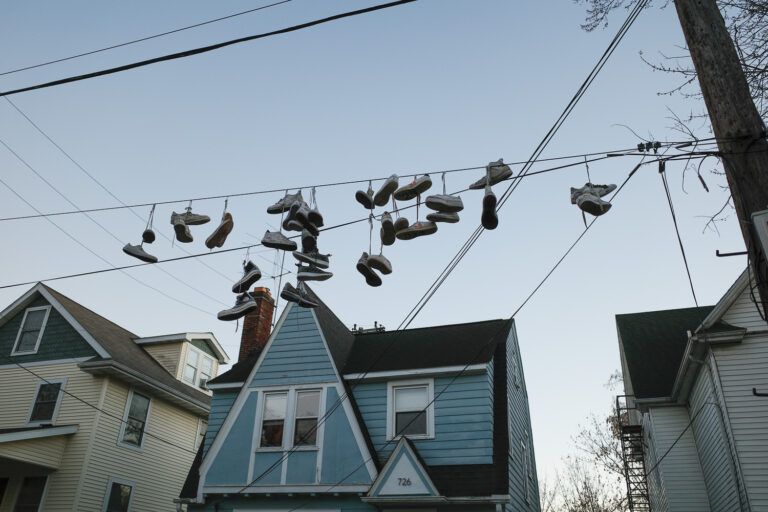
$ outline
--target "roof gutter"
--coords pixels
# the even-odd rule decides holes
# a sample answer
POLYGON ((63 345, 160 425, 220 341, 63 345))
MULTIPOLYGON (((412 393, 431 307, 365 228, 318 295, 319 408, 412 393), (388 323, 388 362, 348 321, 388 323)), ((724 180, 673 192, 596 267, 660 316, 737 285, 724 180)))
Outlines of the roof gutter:
POLYGON ((200 414, 207 415, 210 409, 210 405, 172 388, 125 365, 111 359, 107 360, 87 361, 79 364, 78 366, 89 373, 103 373, 120 376, 124 379, 130 382, 137 381, 141 384, 157 392, 158 394, 163 395, 172 402, 176 403, 196 414, 200 414))

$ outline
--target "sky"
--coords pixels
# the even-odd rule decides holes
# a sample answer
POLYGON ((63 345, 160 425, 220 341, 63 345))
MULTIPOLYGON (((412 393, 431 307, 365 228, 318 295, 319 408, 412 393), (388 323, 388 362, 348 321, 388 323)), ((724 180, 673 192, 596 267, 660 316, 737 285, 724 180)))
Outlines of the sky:
MULTIPOLYGON (((526 161, 607 46, 627 12, 615 11, 607 28, 583 32, 584 7, 569 1, 423 0, 414 3, 117 74, 11 96, 10 100, 56 144, 47 139, 4 99, 0 98, 0 218, 36 213, 20 196, 43 213, 114 206, 178 200, 156 208, 154 226, 159 239, 145 249, 163 259, 210 252, 202 245, 224 211, 224 199, 193 201, 193 211, 210 215, 211 223, 192 227, 193 244, 172 243, 171 213, 182 211, 188 199, 266 190, 303 188, 306 198, 312 185, 370 179, 430 173, 435 193, 441 192, 441 171, 482 166, 503 156, 506 162, 526 161)), ((572 438, 591 414, 607 415, 615 392, 604 386, 619 365, 615 314, 694 306, 662 182, 655 164, 642 167, 567 258, 515 317, 529 398, 538 474, 551 474, 573 448, 572 438)), ((499 227, 484 234, 410 326, 417 327, 510 317, 585 228, 580 211, 570 203, 569 189, 587 182, 584 165, 525 178, 499 214, 499 227)), ((651 69, 641 60, 682 53, 683 37, 673 8, 645 10, 542 156, 546 158, 630 149, 642 140, 681 141, 689 138, 671 128, 672 112, 683 117, 704 107, 697 101, 660 93, 676 87, 677 78, 651 69)), ((46 282, 52 287, 142 337, 188 331, 212 331, 233 360, 237 358, 240 334, 235 324, 218 321, 215 314, 235 303, 230 285, 240 277, 245 249, 174 262, 46 282)), ((7 4, 0 26, 1 72, 148 36, 267 4, 254 1, 62 2, 50 1, 7 4)), ((380 288, 369 288, 354 266, 363 251, 369 251, 369 227, 366 221, 320 234, 320 251, 331 253, 332 279, 311 286, 347 325, 397 327, 480 222, 482 192, 462 192, 465 209, 458 224, 441 224, 436 234, 383 248, 394 269, 380 288)), ((150 207, 74 215, 40 218, 0 222, 4 243, 0 306, 5 307, 31 287, 8 285, 136 263, 120 247, 139 242, 150 207)), ((706 230, 707 220, 729 197, 722 177, 711 173, 717 162, 710 157, 700 167, 710 193, 680 161, 666 165, 672 198, 699 305, 715 304, 747 263, 745 257, 717 258, 714 253, 744 250, 734 215, 706 230)), ((134 45, 0 77, 0 90, 4 91, 281 28, 375 4, 371 2, 294 0, 282 5, 134 45)), ((230 198, 234 229, 223 249, 258 244, 266 229, 276 230, 280 218, 265 211, 283 192, 230 198)), ((368 216, 353 196, 365 183, 317 188, 317 203, 328 227, 368 216)), ((629 156, 591 163, 589 171, 595 183, 622 183, 641 157, 629 156)), ((258 283, 278 294, 281 254, 257 246, 249 254, 266 276, 258 283)), ((483 175, 479 169, 445 174, 447 192, 462 190, 483 175)), ((286 256, 285 270, 294 270, 292 256, 286 256)), ((541 162, 533 170, 554 166, 541 162)))

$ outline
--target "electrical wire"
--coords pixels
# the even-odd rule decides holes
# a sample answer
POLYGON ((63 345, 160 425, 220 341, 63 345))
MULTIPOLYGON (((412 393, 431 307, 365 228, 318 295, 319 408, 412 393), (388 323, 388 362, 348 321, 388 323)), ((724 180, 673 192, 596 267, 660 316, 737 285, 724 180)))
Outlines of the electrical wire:
POLYGON ((355 16, 417 1, 418 0, 397 0, 397 1, 339 14, 273 31, 235 39, 207 46, 179 52, 120 66, 39 84, 9 91, 0 92, 0 97, 66 84, 125 71, 157 63, 179 59, 201 54, 229 46, 249 41, 292 32, 344 18, 355 16))
POLYGON ((292 1, 290 0, 283 0, 278 2, 221 17, 180 28, 126 42, 113 45, 95 50, 85 52, 71 56, 57 59, 33 65, 23 67, 3 72, 0 72, 0 76, 7 75, 27 70, 33 69, 82 57, 122 47, 157 38, 195 28, 206 25, 262 10, 292 1))

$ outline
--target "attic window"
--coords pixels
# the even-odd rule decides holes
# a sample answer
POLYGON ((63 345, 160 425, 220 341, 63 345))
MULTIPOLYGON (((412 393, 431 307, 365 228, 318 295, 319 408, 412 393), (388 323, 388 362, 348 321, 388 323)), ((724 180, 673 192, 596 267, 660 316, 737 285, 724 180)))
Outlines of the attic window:
POLYGON ((431 379, 418 381, 390 382, 388 386, 388 414, 387 439, 393 439, 403 435, 411 438, 434 438, 433 383, 431 379))
POLYGON ((50 311, 51 306, 44 306, 40 307, 28 308, 25 312, 11 355, 33 354, 37 352, 50 311))
POLYGON ((281 447, 283 443, 283 434, 285 422, 287 399, 287 393, 269 393, 265 395, 265 400, 260 447, 281 447))
POLYGON ((206 382, 212 378, 214 363, 212 358, 190 345, 187 349, 187 354, 182 378, 186 382, 194 386, 204 389, 206 382))

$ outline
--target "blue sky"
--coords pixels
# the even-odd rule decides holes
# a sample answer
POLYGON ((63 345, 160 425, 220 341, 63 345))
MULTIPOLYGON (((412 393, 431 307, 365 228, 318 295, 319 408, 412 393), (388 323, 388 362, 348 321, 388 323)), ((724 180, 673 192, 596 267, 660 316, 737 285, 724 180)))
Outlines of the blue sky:
MULTIPOLYGON (((437 190, 441 170, 479 166, 501 157, 510 162, 526 160, 604 50, 626 13, 615 13, 607 30, 582 32, 583 8, 569 1, 424 0, 411 4, 176 61, 11 97, 12 101, 112 193, 129 204, 430 172, 437 190)), ((619 365, 614 314, 694 305, 656 166, 645 166, 632 178, 610 212, 599 220, 560 268, 516 317, 533 421, 533 436, 540 473, 556 467, 588 413, 607 413, 613 394, 602 386, 619 365)), ((514 311, 584 228, 579 210, 569 202, 569 188, 584 185, 587 173, 582 166, 525 179, 501 212, 498 230, 486 232, 412 325, 422 326, 507 317, 514 311)), ((622 123, 643 136, 665 141, 685 138, 670 129, 669 108, 683 116, 702 107, 695 102, 656 94, 676 86, 676 78, 651 70, 639 58, 679 53, 683 38, 673 9, 652 9, 645 11, 543 155, 547 157, 633 148, 639 141, 622 123)), ((240 339, 233 323, 218 322, 216 312, 232 304, 231 283, 239 278, 243 251, 202 257, 216 272, 194 260, 161 265, 174 278, 151 266, 126 272, 193 307, 176 302, 117 272, 51 282, 53 287, 141 336, 187 331, 213 331, 233 359, 240 339)), ((232 0, 225 2, 19 2, 6 6, 0 33, 2 71, 91 50, 267 4, 232 0)), ((331 253, 332 279, 313 287, 347 325, 381 323, 393 330, 479 223, 481 192, 463 192, 465 208, 459 225, 441 225, 437 234, 384 248, 395 269, 380 288, 368 288, 354 264, 369 244, 366 222, 325 233, 319 239, 320 250, 331 253)), ((288 4, 156 40, 0 78, 1 91, 279 28, 365 6, 373 2, 294 0, 288 4)), ((720 234, 702 228, 727 198, 722 179, 709 173, 712 158, 701 167, 712 192, 706 193, 689 171, 683 184, 682 163, 670 163, 666 170, 700 305, 716 303, 746 263, 745 257, 718 259, 713 252, 744 249, 734 218, 719 225, 720 234)), ((107 265, 42 219, 0 222, 5 239, 2 285, 103 268, 107 265)), ((72 164, 1 98, 0 138, 70 200, 82 208, 114 206, 117 202, 72 164)), ((120 251, 124 242, 137 242, 145 225, 127 210, 92 214, 119 242, 81 215, 54 218, 64 229, 115 266, 135 263, 120 251)), ((230 199, 235 228, 225 248, 255 243, 280 220, 265 211, 282 193, 230 199)), ((45 213, 72 207, 1 146, 2 180, 45 213)), ((356 185, 317 189, 317 200, 329 226, 367 215, 354 198, 356 185)), ((621 183, 639 159, 629 157, 593 163, 589 168, 595 183, 621 183)), ((215 221, 192 229, 195 242, 182 247, 192 253, 206 252, 203 243, 223 210, 223 200, 195 202, 193 207, 215 221)), ((32 213, 31 209, 0 185, 0 218, 32 213)), ((185 204, 157 207, 155 229, 171 238, 170 214, 185 204)), ((161 237, 148 249, 162 259, 185 255, 180 247, 161 237)), ((480 177, 480 171, 447 174, 447 190, 461 190, 480 177)), ((266 274, 275 274, 275 251, 257 248, 254 260, 266 274)), ((9 304, 28 287, 0 289, 0 303, 9 304)), ((277 283, 265 278, 260 282, 277 292, 277 283)))

